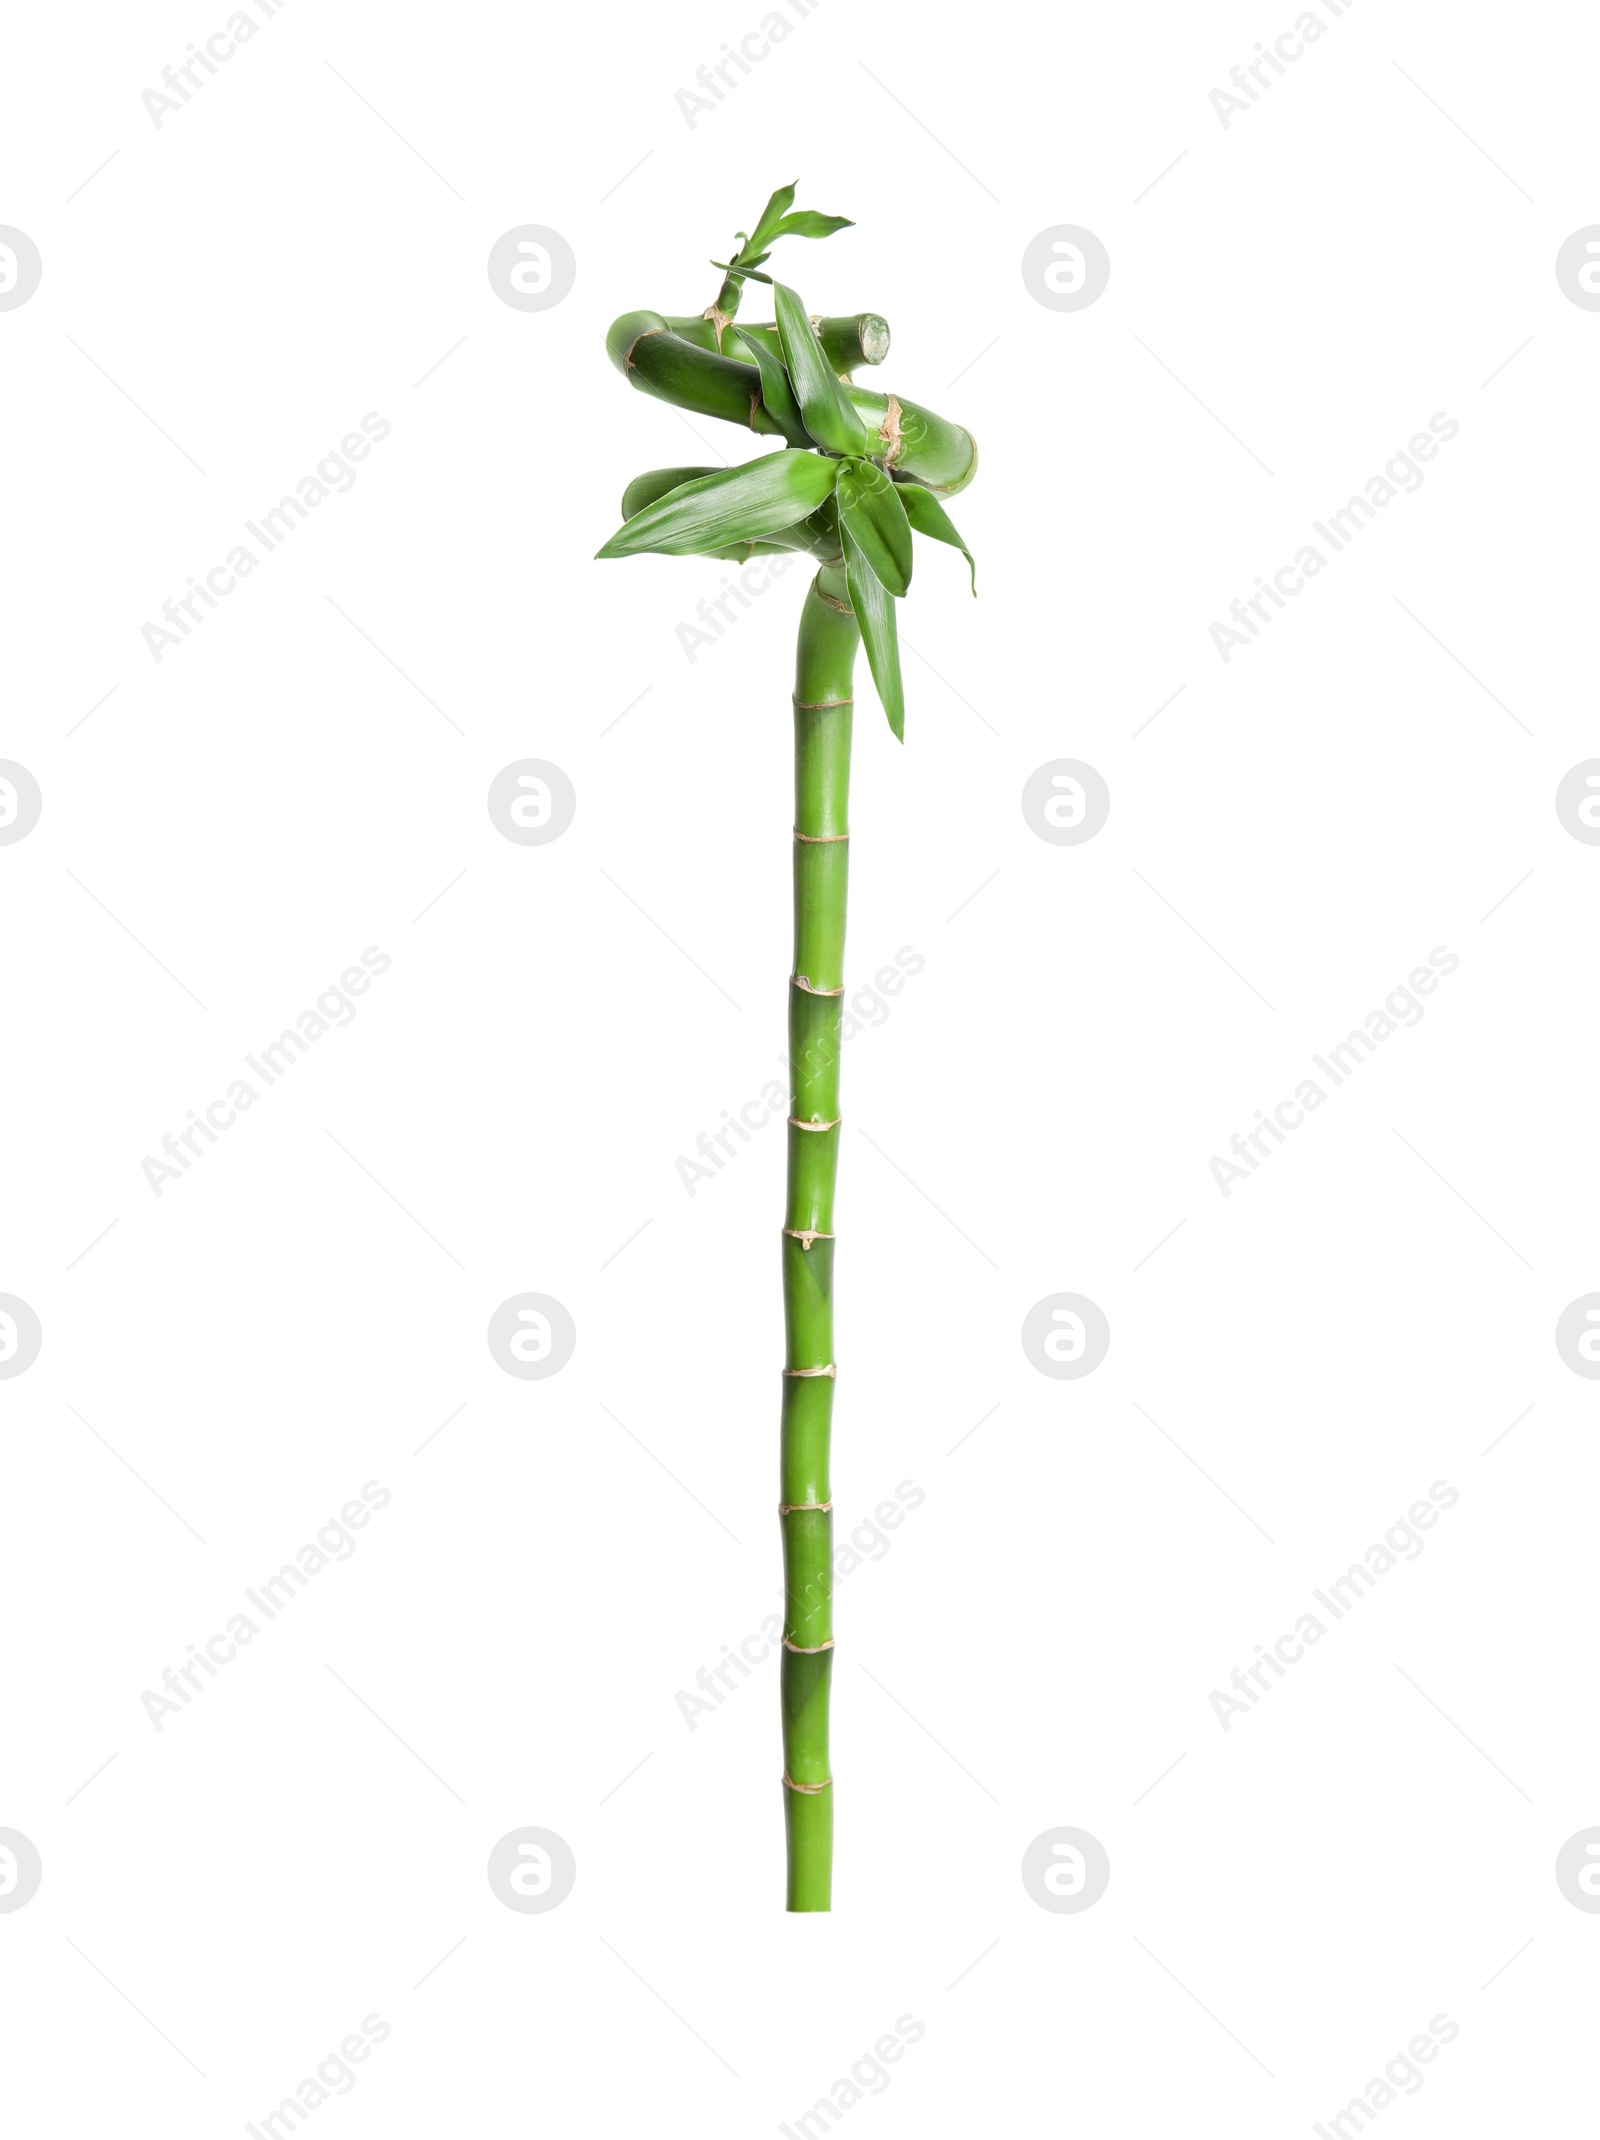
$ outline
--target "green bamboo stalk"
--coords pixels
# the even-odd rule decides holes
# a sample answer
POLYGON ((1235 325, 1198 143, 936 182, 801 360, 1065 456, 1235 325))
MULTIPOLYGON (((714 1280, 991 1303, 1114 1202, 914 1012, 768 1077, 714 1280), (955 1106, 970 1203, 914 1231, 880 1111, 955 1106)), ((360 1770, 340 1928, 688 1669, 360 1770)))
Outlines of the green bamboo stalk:
POLYGON ((855 364, 881 362, 889 330, 875 313, 832 318, 808 314, 795 291, 760 271, 776 239, 822 237, 847 226, 844 219, 791 209, 795 187, 780 187, 730 263, 714 304, 700 317, 637 311, 619 317, 607 335, 608 356, 634 387, 681 408, 784 439, 786 450, 731 468, 663 468, 638 476, 623 493, 623 525, 598 552, 607 559, 648 553, 738 559, 783 551, 809 553, 820 565, 800 615, 794 686, 793 957, 788 987, 789 1099, 786 1202, 781 1242, 785 1337, 780 1440, 780 1512, 785 1588, 781 1685, 788 1910, 803 1913, 831 1909, 834 1811, 828 1715, 834 1650, 831 1428, 837 1372, 833 1333, 834 1211, 840 1126, 839 1079, 849 841, 848 807, 855 654, 862 646, 892 734, 903 738, 904 708, 894 613, 912 578, 913 533, 972 556, 938 500, 971 482, 978 456, 970 433, 918 405, 856 388, 847 376, 855 364), (775 325, 735 324, 747 280, 772 284, 775 325))
POLYGON ((860 637, 840 567, 823 567, 808 591, 799 626, 794 697, 795 799, 793 862, 793 961, 789 986, 790 1119, 782 1266, 786 1343, 781 1420, 780 1505, 785 1577, 782 1694, 789 1911, 826 1911, 831 1907, 833 1800, 827 1726, 833 1657, 831 1427, 836 1371, 833 1340, 834 1204, 839 1137, 839 1065, 849 844, 848 811, 854 660, 860 637))

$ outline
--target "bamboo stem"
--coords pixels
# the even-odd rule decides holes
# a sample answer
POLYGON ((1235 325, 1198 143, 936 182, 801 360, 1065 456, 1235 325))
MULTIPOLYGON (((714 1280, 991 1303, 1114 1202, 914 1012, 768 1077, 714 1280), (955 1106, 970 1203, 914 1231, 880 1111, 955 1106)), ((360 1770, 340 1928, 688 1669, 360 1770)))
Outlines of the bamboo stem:
POLYGON ((808 591, 799 629, 795 685, 794 953, 789 990, 790 1108, 787 1205, 781 1244, 786 1338, 782 1407, 780 1519, 784 1540, 785 1610, 782 1694, 789 1911, 827 1911, 831 1906, 833 1794, 828 1744, 828 1716, 833 1654, 830 1446, 835 1370, 833 1339, 834 1196, 839 1135, 839 1060, 848 866, 848 791, 852 718, 852 672, 859 634, 840 569, 823 568, 808 591))

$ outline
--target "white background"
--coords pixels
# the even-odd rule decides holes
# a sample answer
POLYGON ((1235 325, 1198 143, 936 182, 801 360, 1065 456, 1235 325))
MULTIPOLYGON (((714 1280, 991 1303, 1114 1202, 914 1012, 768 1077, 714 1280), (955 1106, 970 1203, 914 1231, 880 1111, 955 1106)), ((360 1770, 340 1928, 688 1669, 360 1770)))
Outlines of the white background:
POLYGON ((1600 1928, 1556 1890, 1556 1849, 1600 1817, 1592 1691, 1594 1392, 1555 1353, 1556 1315, 1596 1280, 1594 851, 1557 822, 1557 780, 1598 748, 1591 663, 1598 318, 1556 287, 1557 246, 1594 219, 1591 28, 1576 11, 1356 5, 1225 130, 1208 93, 1292 23, 1294 5, 951 15, 826 0, 692 128, 674 94, 761 20, 762 3, 602 11, 289 5, 157 130, 139 94, 227 18, 225 0, 14 20, 0 218, 38 243, 43 285, 0 323, 5 410, 6 755, 43 787, 38 829, 3 851, 9 1119, 2 1288, 38 1311, 44 1349, 0 1397, 7 1525, 4 1825, 38 1845, 42 1888, 0 1926, 7 2083, 19 2132, 229 2133, 265 2116, 369 2013, 392 2030, 314 2131, 767 2133, 803 2114, 904 2013, 926 2030, 847 2130, 1292 2133, 1338 2113, 1437 2014, 1460 2034, 1376 2123, 1415 2134, 1573 2129, 1600 1928), (840 1540, 904 1479, 927 1497, 837 1601, 835 1914, 785 1917, 775 1662, 689 1731, 675 1696, 774 1609, 782 1137, 769 1127, 691 1199, 674 1162, 768 1081, 784 1042, 794 572, 691 664, 675 632, 725 568, 663 559, 593 564, 632 474, 712 455, 603 359, 613 315, 703 306, 732 235, 789 178, 857 228, 774 261, 816 311, 881 310, 895 334, 881 382, 972 427, 984 465, 953 511, 981 566, 925 549, 907 605, 907 745, 890 740, 861 670, 849 969, 853 986, 911 945, 927 963, 845 1057, 835 1482, 840 1540), (1425 1009, 1226 1199, 1208 1165, 1440 944, 1461 962, 1425 1009), (1425 1542, 1228 1732, 1208 1699, 1439 1479, 1461 1496, 1425 1542), (158 1199, 140 1167, 371 944, 393 960, 357 1009, 158 1199), (157 665, 140 631, 372 410, 393 430, 334 497, 157 665), (140 1701, 370 1479, 393 1495, 357 1541, 158 1733, 140 1701), (1208 630, 1441 410, 1460 435, 1227 665, 1208 630), (493 240, 523 222, 563 232, 579 262, 572 295, 543 314, 502 304, 484 272, 493 240), (578 1350, 553 1380, 511 1380, 484 1343, 492 1309, 526 1289, 566 1303, 578 1350), (578 1884, 554 1913, 512 1914, 484 1878, 494 1841, 531 1823, 568 1839, 578 1884), (1021 1352, 1024 1313, 1057 1290, 1099 1302, 1112 1348, 1088 1380, 1046 1380, 1021 1352), (1105 776, 1111 821, 1082 848, 1045 845, 1018 807, 1027 775, 1065 755, 1105 776), (494 773, 525 756, 565 769, 578 816, 552 846, 511 845, 484 808, 494 773), (1039 1909, 1018 1876, 1025 1846, 1063 1824, 1104 1842, 1111 1887, 1081 1916, 1039 1909), (1021 283, 1023 247, 1061 222, 1103 238, 1112 281, 1090 310, 1047 311, 1021 283))

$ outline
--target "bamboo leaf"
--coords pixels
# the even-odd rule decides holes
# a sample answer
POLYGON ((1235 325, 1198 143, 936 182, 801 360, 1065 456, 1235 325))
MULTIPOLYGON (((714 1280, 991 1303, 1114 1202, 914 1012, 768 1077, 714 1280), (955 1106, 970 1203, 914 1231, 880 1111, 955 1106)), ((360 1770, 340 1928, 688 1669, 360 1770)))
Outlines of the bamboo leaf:
POLYGON ((716 473, 716 468, 701 466, 684 466, 643 472, 628 485, 622 497, 621 508, 623 519, 628 520, 671 490, 716 473))
POLYGON ((811 442, 804 426, 788 375, 772 350, 759 338, 735 330, 735 339, 760 372, 762 404, 790 446, 807 448, 811 442))
POLYGON ((617 558, 648 552, 670 555, 695 555, 769 535, 812 513, 833 491, 837 473, 835 464, 814 454, 785 451, 679 485, 636 514, 597 553, 598 558, 617 558))
POLYGON ((847 527, 843 531, 848 589, 875 686, 895 738, 904 741, 904 705, 893 597, 873 573, 847 527))
POLYGON ((813 239, 824 238, 843 228, 854 227, 852 219, 826 215, 813 211, 801 211, 784 215, 769 234, 769 241, 778 237, 792 235, 813 239))
POLYGON ((959 549, 970 564, 972 594, 976 593, 975 561, 942 506, 932 493, 918 485, 910 482, 896 486, 896 493, 911 527, 921 534, 959 549))
POLYGON ((828 452, 849 455, 860 454, 866 442, 864 426, 822 350, 800 297, 791 289, 777 282, 773 286, 777 327, 787 369, 795 391, 804 424, 811 438, 828 452))
MULTIPOLYGON (((724 549, 701 553, 727 560, 744 561, 751 556, 811 553, 821 557, 838 557, 840 550, 837 523, 828 500, 814 512, 791 525, 774 530, 766 539, 746 538, 724 549)), ((672 490, 721 472, 713 467, 685 466, 648 471, 635 478, 624 491, 621 508, 623 519, 628 521, 672 490)))
POLYGON ((748 241, 749 247, 757 250, 770 243, 780 222, 792 206, 797 188, 797 182, 778 189, 772 194, 748 241))
POLYGON ((864 459, 846 459, 840 469, 836 493, 839 517, 876 577, 892 596, 905 596, 911 580, 913 561, 911 526, 896 487, 882 469, 864 459))

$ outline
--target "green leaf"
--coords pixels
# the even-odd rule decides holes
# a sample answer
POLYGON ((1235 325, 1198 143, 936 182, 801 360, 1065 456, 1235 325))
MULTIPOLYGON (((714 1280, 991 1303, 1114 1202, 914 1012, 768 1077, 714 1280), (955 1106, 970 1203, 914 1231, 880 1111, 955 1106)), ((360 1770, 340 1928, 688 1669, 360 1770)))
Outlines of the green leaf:
POLYGON ((896 493, 911 527, 921 534, 959 549, 968 561, 971 573, 972 593, 976 593, 975 561, 937 498, 928 490, 912 482, 896 486, 896 493))
POLYGON ((863 459, 846 459, 840 469, 836 493, 840 521, 879 581, 892 596, 905 596, 911 580, 913 559, 911 526, 896 487, 884 470, 863 459))
POLYGON ((865 428, 825 355, 812 328, 802 300, 793 290, 779 283, 773 283, 777 327, 789 376, 793 384, 805 427, 811 438, 828 452, 847 455, 860 454, 866 443, 865 428))
POLYGON ((748 241, 750 246, 757 249, 770 243, 783 217, 792 206, 797 188, 797 182, 776 190, 771 196, 748 241))
MULTIPOLYGON (((720 269, 737 280, 752 279, 770 286, 773 282, 773 277, 757 272, 753 267, 741 266, 733 263, 711 260, 709 264, 720 269)), ((763 253, 759 258, 767 258, 763 253)))
POLYGON ((805 448, 810 445, 787 373, 770 348, 760 337, 729 330, 761 374, 761 402, 790 446, 805 448))
POLYGON ((824 238, 843 228, 854 227, 852 219, 826 215, 813 211, 802 211, 792 214, 786 214, 770 233, 770 239, 790 235, 814 239, 824 238))
POLYGON ((604 560, 647 552, 678 556, 700 554, 769 535, 808 516, 832 493, 837 475, 836 464, 810 453, 784 451, 680 485, 637 513, 596 554, 604 560))
POLYGON ((847 584, 874 682, 893 734, 904 742, 904 706, 893 598, 872 570, 846 527, 843 531, 847 584))
POLYGON ((684 466, 648 471, 635 478, 627 487, 621 500, 621 512, 625 521, 634 517, 647 506, 674 489, 718 472, 714 467, 684 466))

